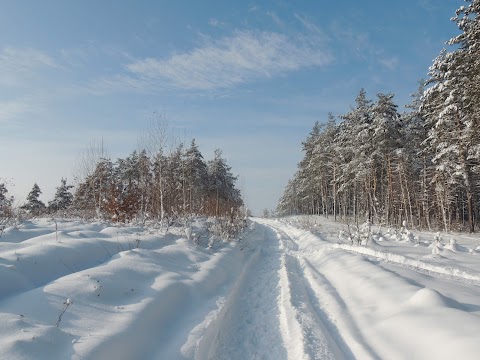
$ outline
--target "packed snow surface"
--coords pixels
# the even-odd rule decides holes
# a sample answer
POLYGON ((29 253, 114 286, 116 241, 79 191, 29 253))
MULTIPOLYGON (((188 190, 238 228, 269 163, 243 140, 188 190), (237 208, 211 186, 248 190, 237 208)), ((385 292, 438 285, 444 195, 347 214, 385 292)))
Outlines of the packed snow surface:
POLYGON ((280 220, 252 219, 241 238, 230 242, 216 242, 210 247, 194 244, 196 228, 173 228, 167 233, 158 229, 64 220, 56 224, 50 219, 37 219, 5 230, 0 240, 0 359, 342 359, 478 359, 478 336, 480 329, 480 242, 475 236, 381 229, 372 229, 371 241, 362 245, 346 240, 348 228, 345 224, 324 219, 287 218, 280 220))

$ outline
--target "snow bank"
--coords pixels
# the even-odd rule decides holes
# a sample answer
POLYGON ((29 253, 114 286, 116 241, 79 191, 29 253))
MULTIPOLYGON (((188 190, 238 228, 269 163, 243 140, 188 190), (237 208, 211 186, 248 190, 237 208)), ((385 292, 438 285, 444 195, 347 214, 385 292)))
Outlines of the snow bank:
POLYGON ((425 262, 402 255, 384 251, 375 250, 367 247, 342 244, 333 244, 332 247, 334 248, 346 250, 352 252, 369 256, 385 260, 394 263, 432 272, 436 273, 474 281, 480 283, 480 274, 472 271, 469 271, 454 267, 446 267, 425 262))

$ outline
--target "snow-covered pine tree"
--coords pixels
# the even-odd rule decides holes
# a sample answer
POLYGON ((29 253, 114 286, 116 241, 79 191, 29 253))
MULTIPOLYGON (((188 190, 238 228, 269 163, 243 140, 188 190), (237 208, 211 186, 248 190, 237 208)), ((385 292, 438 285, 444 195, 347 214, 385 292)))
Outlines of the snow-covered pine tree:
POLYGON ((281 198, 279 200, 276 211, 280 216, 300 214, 302 213, 299 203, 299 196, 297 190, 298 184, 298 171, 293 177, 293 178, 289 180, 285 188, 281 198))
POLYGON ((478 0, 467 0, 470 4, 466 7, 462 6, 457 12, 453 19, 461 30, 461 34, 451 39, 448 44, 459 46, 450 52, 443 50, 430 68, 429 88, 424 93, 422 108, 429 130, 425 149, 434 155, 433 160, 436 165, 436 173, 435 177, 438 202, 442 210, 442 214, 445 230, 449 229, 449 224, 456 211, 466 215, 469 229, 472 233, 475 228, 475 215, 478 211, 477 196, 478 192, 475 188, 479 181, 478 170, 480 158, 480 139, 478 135, 480 128, 480 106, 478 102, 480 74, 480 33, 479 16, 480 4, 478 0), (458 209, 455 203, 459 195, 465 205, 458 209))
POLYGON ((185 153, 185 175, 188 206, 189 212, 193 214, 198 214, 203 211, 203 202, 207 194, 208 176, 207 166, 201 153, 194 139, 193 139, 189 148, 185 153))
POLYGON ((397 106, 393 101, 393 94, 386 94, 378 93, 377 99, 372 108, 372 119, 369 143, 370 145, 367 149, 367 159, 371 173, 370 177, 371 181, 369 190, 373 207, 377 220, 385 221, 388 224, 396 222, 400 223, 402 222, 397 220, 400 214, 395 214, 395 209, 401 208, 401 200, 396 198, 396 194, 401 194, 400 187, 397 183, 398 177, 394 175, 394 170, 397 166, 398 162, 398 155, 403 143, 401 136, 401 121, 400 116, 397 110, 397 106))
POLYGON ((321 169, 315 164, 314 157, 315 151, 317 147, 322 129, 322 125, 317 121, 314 125, 312 130, 306 140, 307 141, 302 142, 304 157, 298 165, 298 171, 297 175, 299 179, 299 191, 301 203, 305 213, 312 214, 316 214, 320 212, 321 203, 320 184, 316 181, 321 169))
POLYGON ((40 200, 39 199, 40 194, 42 194, 42 192, 40 188, 37 183, 34 183, 32 189, 27 196, 27 203, 21 206, 21 209, 28 211, 30 215, 34 216, 38 216, 39 215, 46 210, 46 205, 40 200))
POLYGON ((323 214, 327 216, 332 213, 336 215, 337 211, 336 205, 337 195, 336 187, 337 185, 336 178, 339 164, 336 155, 336 149, 334 141, 338 129, 335 123, 335 119, 333 115, 329 114, 327 122, 323 123, 316 122, 311 132, 303 143, 304 158, 298 163, 298 169, 293 178, 288 183, 281 198, 277 207, 277 214, 284 215, 303 213, 308 214, 323 214))
POLYGON ((423 150, 423 144, 427 136, 428 130, 425 123, 425 119, 421 112, 422 96, 425 89, 425 80, 420 80, 417 91, 411 95, 412 101, 406 107, 411 110, 402 114, 403 122, 403 126, 401 130, 403 142, 409 146, 404 146, 399 157, 398 171, 402 188, 402 197, 404 201, 404 209, 408 209, 405 217, 409 220, 411 229, 418 225, 423 228, 432 229, 431 218, 431 214, 433 214, 434 196, 431 184, 434 170, 431 154, 423 150))
POLYGON ((339 193, 342 198, 343 208, 343 215, 346 216, 350 212, 357 221, 361 213, 367 213, 369 219, 376 212, 375 207, 376 203, 374 197, 371 193, 371 185, 373 182, 373 170, 369 155, 371 151, 372 144, 370 139, 372 131, 371 127, 372 119, 372 101, 367 99, 365 90, 361 89, 355 100, 356 106, 351 111, 346 114, 341 116, 342 121, 339 126, 338 133, 335 139, 335 145, 338 150, 337 154, 340 160, 339 173, 337 180, 339 193))
POLYGON ((121 218, 129 221, 138 215, 143 223, 146 218, 146 214, 150 199, 149 193, 149 189, 152 177, 150 160, 147 155, 145 149, 139 152, 133 151, 126 159, 118 159, 115 165, 115 177, 114 181, 116 184, 112 187, 116 188, 116 205, 118 209, 116 211, 121 218))
POLYGON ((112 187, 114 187, 116 174, 115 173, 114 165, 109 158, 101 158, 95 166, 93 172, 80 182, 76 188, 74 200, 75 209, 81 211, 86 217, 96 217, 100 218, 105 215, 107 211, 106 207, 108 202, 111 198, 112 187))
POLYGON ((73 195, 70 191, 74 186, 66 184, 66 179, 62 178, 60 186, 56 188, 56 192, 53 200, 48 203, 48 208, 50 212, 63 211, 70 207, 73 202, 73 195))
POLYGON ((146 150, 142 150, 139 154, 137 168, 138 166, 138 173, 139 177, 138 180, 139 205, 139 212, 143 223, 146 220, 148 212, 151 207, 151 198, 149 189, 150 189, 152 181, 152 165, 150 160, 147 154, 146 150))
POLYGON ((183 144, 179 144, 176 148, 168 157, 164 168, 165 190, 164 199, 166 215, 170 217, 177 217, 184 214, 184 175, 183 152, 183 144))
POLYGON ((319 133, 316 138, 314 150, 311 156, 309 173, 310 175, 308 181, 312 183, 309 187, 314 189, 316 193, 316 205, 315 214, 322 214, 327 217, 329 213, 336 213, 335 207, 336 191, 335 177, 338 164, 335 157, 335 149, 334 142, 337 132, 337 128, 333 114, 329 113, 326 123, 321 124, 319 133))
POLYGON ((5 183, 0 183, 0 226, 3 231, 3 227, 14 217, 14 213, 12 207, 13 202, 15 197, 11 196, 8 196, 8 190, 5 183))
POLYGON ((322 209, 324 216, 328 217, 329 214, 333 214, 336 219, 337 213, 337 186, 336 179, 340 163, 338 162, 337 149, 335 145, 335 139, 338 133, 338 128, 336 124, 336 120, 333 114, 329 112, 328 118, 322 129, 314 154, 314 162, 317 163, 320 169, 318 180, 321 184, 322 194, 322 209))
POLYGON ((214 151, 214 158, 207 162, 207 166, 209 178, 210 213, 216 216, 220 216, 230 214, 232 209, 236 209, 243 205, 240 192, 235 186, 235 183, 237 179, 231 172, 231 167, 227 165, 226 161, 222 156, 222 152, 219 148, 214 151))

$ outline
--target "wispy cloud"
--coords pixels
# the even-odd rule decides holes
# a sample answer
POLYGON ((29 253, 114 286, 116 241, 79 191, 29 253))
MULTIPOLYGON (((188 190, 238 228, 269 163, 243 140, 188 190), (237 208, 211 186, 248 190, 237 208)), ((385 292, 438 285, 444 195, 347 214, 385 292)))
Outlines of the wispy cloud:
POLYGON ((29 97, 18 99, 0 102, 0 124, 11 123, 9 124, 14 124, 13 120, 17 120, 19 117, 36 112, 40 111, 41 106, 33 99, 29 97))
POLYGON ((365 32, 358 31, 342 23, 335 21, 332 23, 332 27, 331 31, 334 35, 337 41, 341 44, 343 49, 347 52, 349 58, 353 52, 355 57, 364 60, 371 54, 375 52, 375 49, 369 38, 368 34, 365 32))
POLYGON ((427 11, 432 12, 438 9, 439 8, 438 3, 431 0, 419 0, 419 2, 418 2, 420 6, 421 7, 427 11))
POLYGON ((78 90, 85 90, 89 93, 95 95, 102 95, 108 93, 112 91, 127 90, 131 90, 141 92, 154 92, 156 88, 161 86, 157 84, 154 84, 148 80, 130 76, 128 75, 119 74, 112 77, 103 77, 96 79, 92 81, 86 86, 82 86, 74 87, 78 90))
POLYGON ((276 25, 280 27, 284 27, 285 25, 284 23, 275 12, 271 11, 267 11, 266 14, 267 16, 271 18, 276 25))
POLYGON ((311 34, 315 34, 317 38, 318 37, 321 37, 326 38, 326 36, 322 30, 315 24, 306 17, 306 16, 298 14, 295 13, 294 16, 305 28, 311 34))
POLYGON ((399 63, 399 59, 396 57, 392 57, 388 58, 380 58, 378 61, 386 68, 391 71, 392 71, 396 69, 399 63))
POLYGON ((161 81, 178 88, 186 89, 209 90, 223 88, 228 88, 241 84, 251 82, 259 78, 269 78, 303 68, 324 66, 332 61, 332 56, 325 45, 324 38, 315 33, 307 35, 292 37, 276 32, 237 31, 233 36, 222 38, 218 40, 211 40, 189 52, 176 54, 164 59, 148 58, 131 63, 126 67, 131 76, 148 81, 161 81))
POLYGON ((17 115, 25 112, 28 111, 29 107, 28 106, 25 102, 21 101, 10 101, 6 102, 0 102, 0 123, 6 122, 10 120, 17 115))
POLYGON ((26 78, 32 76, 37 70, 47 68, 60 68, 61 66, 55 62, 55 60, 47 54, 41 51, 31 48, 18 48, 7 46, 0 50, 0 84, 11 86, 15 86, 22 82, 26 78))
POLYGON ((0 53, 0 65, 5 66, 19 70, 25 70, 35 68, 39 66, 57 67, 58 66, 54 60, 50 56, 43 52, 32 48, 16 48, 8 46, 2 49, 0 53))
POLYGON ((353 53, 355 59, 359 59, 368 62, 373 66, 381 65, 387 70, 392 71, 396 70, 401 62, 397 56, 393 56, 389 54, 383 49, 370 40, 370 35, 366 32, 362 32, 356 31, 352 28, 345 26, 337 22, 333 22, 332 29, 334 34, 339 43, 343 45, 344 58, 348 61, 351 61, 353 53))
POLYGON ((224 23, 215 18, 210 18, 208 24, 209 22, 209 25, 213 27, 218 27, 216 28, 223 26, 224 24, 224 23))

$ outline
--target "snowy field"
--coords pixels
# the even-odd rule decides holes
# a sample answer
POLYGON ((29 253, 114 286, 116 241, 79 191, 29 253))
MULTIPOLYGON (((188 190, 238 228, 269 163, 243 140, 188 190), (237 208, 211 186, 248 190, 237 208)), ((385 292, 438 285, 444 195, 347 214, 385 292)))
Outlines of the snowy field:
MULTIPOLYGON (((0 359, 356 359, 479 359, 478 336, 480 331, 480 242, 477 236, 421 232, 372 229, 373 237, 366 246, 350 244, 346 224, 320 218, 292 218, 278 220, 253 219, 240 240, 230 243, 217 243, 211 248, 195 245, 182 228, 173 228, 166 234, 158 229, 137 227, 117 227, 104 223, 86 223, 79 221, 58 221, 58 229, 51 219, 39 219, 6 229, 0 240, 0 359)), ((200 235, 203 226, 199 223, 191 237, 200 235)))

